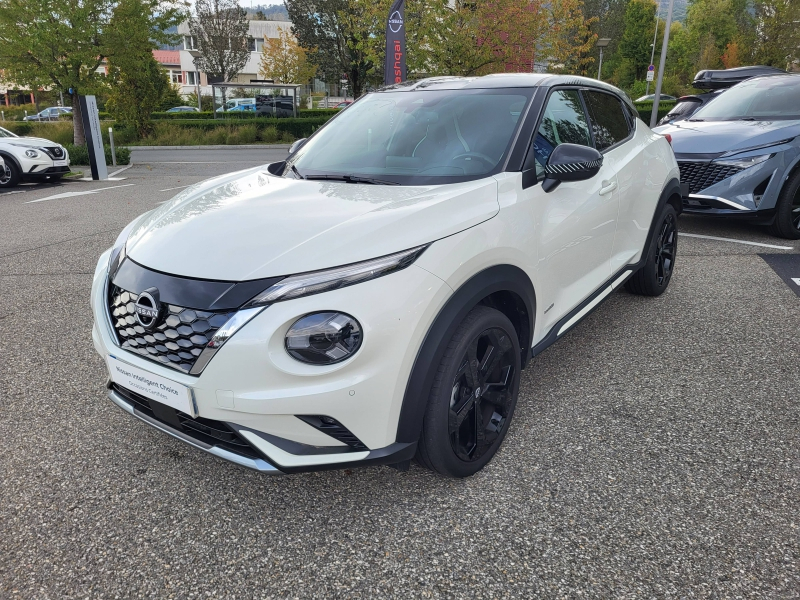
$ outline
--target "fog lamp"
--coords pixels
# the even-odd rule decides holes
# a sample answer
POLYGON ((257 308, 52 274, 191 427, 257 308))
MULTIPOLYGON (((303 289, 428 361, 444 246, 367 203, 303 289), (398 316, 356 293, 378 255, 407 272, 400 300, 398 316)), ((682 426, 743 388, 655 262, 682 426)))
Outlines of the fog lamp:
POLYGON ((319 312, 307 315, 295 322, 287 333, 285 341, 286 350, 292 357, 301 362, 318 365, 328 365, 337 363, 347 359, 357 352, 362 342, 362 328, 359 322, 349 315, 338 312, 319 312))

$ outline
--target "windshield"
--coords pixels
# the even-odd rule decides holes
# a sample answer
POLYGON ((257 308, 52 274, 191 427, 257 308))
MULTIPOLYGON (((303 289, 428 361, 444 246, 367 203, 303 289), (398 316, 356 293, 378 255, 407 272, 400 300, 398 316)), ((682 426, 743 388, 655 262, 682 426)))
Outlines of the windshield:
POLYGON ((316 134, 289 159, 284 174, 289 177, 367 178, 405 185, 447 183, 480 178, 498 171, 503 165, 525 106, 534 91, 530 89, 399 91, 372 93, 352 104, 316 134))
POLYGON ((767 120, 800 119, 800 76, 774 76, 748 80, 733 87, 696 112, 691 120, 767 120))
POLYGON ((13 133, 12 132, 1 127, 0 128, 0 138, 14 138, 19 137, 13 133))

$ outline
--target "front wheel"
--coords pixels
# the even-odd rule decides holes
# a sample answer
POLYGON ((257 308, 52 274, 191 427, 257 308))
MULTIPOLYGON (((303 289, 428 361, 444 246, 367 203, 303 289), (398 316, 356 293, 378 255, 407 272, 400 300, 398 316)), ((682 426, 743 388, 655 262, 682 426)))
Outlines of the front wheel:
POLYGON ((431 365, 438 370, 431 390, 418 448, 417 460, 424 466, 441 474, 459 478, 473 475, 487 464, 498 450, 508 430, 516 403, 520 380, 521 354, 517 335, 511 321, 502 313, 486 306, 477 306, 467 315, 454 334, 439 365, 431 365))
POLYGON ((659 296, 665 291, 671 279, 674 269, 677 251, 677 213, 672 205, 666 204, 662 209, 656 221, 653 237, 648 248, 645 249, 645 264, 627 280, 625 287, 630 293, 647 296, 659 296))
POLYGON ((800 239, 800 170, 796 170, 794 174, 788 179, 781 192, 777 203, 775 219, 770 228, 770 233, 775 236, 787 239, 800 239))
POLYGON ((20 179, 20 173, 16 165, 9 160, 7 160, 4 167, 0 167, 0 189, 11 188, 17 185, 20 179))

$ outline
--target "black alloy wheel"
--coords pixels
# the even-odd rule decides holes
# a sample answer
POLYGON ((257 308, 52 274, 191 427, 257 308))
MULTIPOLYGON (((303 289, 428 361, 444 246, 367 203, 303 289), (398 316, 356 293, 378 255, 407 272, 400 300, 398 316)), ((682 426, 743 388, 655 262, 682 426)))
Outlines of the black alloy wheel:
POLYGON ((659 285, 663 286, 665 281, 668 281, 671 276, 675 259, 675 255, 677 231, 676 218, 673 212, 665 216, 657 241, 655 249, 655 259, 656 279, 659 285))
POLYGON ((430 366, 436 374, 423 420, 423 426, 418 445, 417 459, 420 464, 439 473, 453 477, 466 477, 474 474, 490 461, 501 445, 510 425, 516 403, 519 386, 522 356, 516 331, 507 316, 495 309, 480 305, 472 309, 459 325, 449 342, 441 362, 430 366))
POLYGON ((503 432, 508 420, 515 369, 515 351, 507 332, 497 328, 490 328, 473 339, 461 359, 461 363, 454 379, 451 394, 448 426, 451 448, 462 461, 470 462, 481 458, 503 432))
POLYGON ((647 296, 659 296, 666 290, 674 273, 678 242, 677 212, 671 204, 665 204, 653 224, 653 233, 649 247, 644 250, 643 255, 644 263, 639 270, 632 274, 625 284, 625 288, 630 293, 647 296))

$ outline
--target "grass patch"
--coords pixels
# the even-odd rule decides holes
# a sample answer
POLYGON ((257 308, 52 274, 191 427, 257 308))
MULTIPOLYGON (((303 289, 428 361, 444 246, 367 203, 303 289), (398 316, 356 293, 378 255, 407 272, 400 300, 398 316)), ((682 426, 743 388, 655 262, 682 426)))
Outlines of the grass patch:
POLYGON ((71 171, 71 172, 63 176, 64 179, 68 179, 79 178, 83 177, 83 172, 81 171, 71 171))
POLYGON ((137 140, 131 139, 127 131, 120 130, 118 135, 121 142, 144 145, 163 146, 169 145, 180 146, 209 145, 238 145, 260 143, 291 143, 295 138, 290 133, 278 131, 275 127, 252 123, 218 125, 209 127, 203 125, 195 127, 164 121, 154 123, 154 132, 147 137, 137 140))

